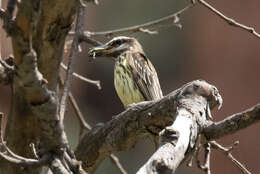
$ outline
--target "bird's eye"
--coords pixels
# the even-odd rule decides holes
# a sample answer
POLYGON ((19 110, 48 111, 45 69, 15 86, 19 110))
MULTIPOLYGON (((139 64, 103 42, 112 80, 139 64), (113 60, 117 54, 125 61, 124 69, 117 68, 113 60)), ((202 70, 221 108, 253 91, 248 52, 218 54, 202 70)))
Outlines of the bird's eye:
POLYGON ((112 45, 110 46, 118 46, 122 44, 124 42, 121 40, 116 40, 110 44, 112 45))

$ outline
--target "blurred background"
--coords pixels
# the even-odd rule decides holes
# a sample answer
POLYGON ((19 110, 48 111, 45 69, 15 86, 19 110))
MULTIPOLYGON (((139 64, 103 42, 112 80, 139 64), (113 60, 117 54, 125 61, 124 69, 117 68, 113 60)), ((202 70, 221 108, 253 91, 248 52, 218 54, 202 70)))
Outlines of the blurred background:
MULTIPOLYGON (((164 95, 188 82, 197 79, 203 79, 214 85, 219 89, 224 101, 222 110, 213 112, 214 121, 219 121, 230 115, 244 110, 260 102, 260 56, 260 40, 248 32, 229 25, 204 7, 199 4, 181 15, 182 29, 172 26, 160 28, 158 35, 149 35, 142 33, 136 33, 128 36, 136 37, 143 46, 144 50, 156 68, 164 95)), ((100 58, 90 62, 88 55, 88 50, 91 46, 83 43, 81 52, 77 58, 74 69, 78 73, 92 79, 101 80, 102 90, 99 90, 93 85, 74 79, 72 86, 72 91, 87 121, 92 125, 110 120, 112 116, 122 112, 124 108, 116 94, 113 84, 113 70, 114 62, 105 58, 100 58)), ((155 0, 110 0, 101 1, 99 6, 89 4, 86 10, 85 29, 92 31, 103 31, 125 27, 143 23, 166 16, 179 10, 189 3, 188 1, 172 0, 159 1, 155 0)), ((244 164, 253 173, 260 173, 259 157, 260 151, 260 139, 256 136, 260 130, 260 124, 256 124, 235 134, 221 138, 218 142, 227 146, 239 139, 240 145, 233 151, 233 155, 244 164)), ((259 9, 260 1, 256 0, 246 1, 242 0, 230 1, 221 0, 215 1, 207 1, 228 16, 246 25, 252 26, 260 33, 259 9)), ((133 149, 127 152, 121 152, 117 154, 126 170, 130 173, 134 173, 143 165, 153 152, 153 147, 150 140, 140 140, 133 149)), ((212 173, 228 174, 241 172, 220 152, 213 150, 211 157, 211 163, 212 173)), ((71 143, 74 148, 79 140, 79 124, 71 108, 68 107, 65 127, 71 143)), ((0 86, 0 111, 7 113, 10 103, 10 89, 0 86)), ((12 53, 10 41, 1 29, 1 53, 3 58, 12 53)), ((109 160, 105 160, 96 172, 97 174, 110 173, 119 173, 109 160)), ((184 165, 177 171, 182 174, 197 173, 203 173, 195 167, 189 168, 184 165)), ((105 42, 110 39, 99 37, 95 39, 105 42)), ((3 2, 5 8, 5 0, 3 2)))

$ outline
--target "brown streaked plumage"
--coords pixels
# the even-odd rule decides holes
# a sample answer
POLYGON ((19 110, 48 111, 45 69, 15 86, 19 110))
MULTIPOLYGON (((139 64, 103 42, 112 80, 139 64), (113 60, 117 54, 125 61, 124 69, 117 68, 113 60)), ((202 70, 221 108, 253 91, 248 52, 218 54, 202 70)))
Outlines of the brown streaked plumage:
POLYGON ((101 46, 91 49, 89 53, 94 57, 99 56, 111 57, 115 59, 114 78, 114 83, 116 91, 125 107, 130 104, 137 103, 142 101, 146 101, 159 99, 163 96, 157 74, 154 67, 148 58, 146 57, 141 45, 135 38, 120 36, 113 39, 107 43, 101 46))

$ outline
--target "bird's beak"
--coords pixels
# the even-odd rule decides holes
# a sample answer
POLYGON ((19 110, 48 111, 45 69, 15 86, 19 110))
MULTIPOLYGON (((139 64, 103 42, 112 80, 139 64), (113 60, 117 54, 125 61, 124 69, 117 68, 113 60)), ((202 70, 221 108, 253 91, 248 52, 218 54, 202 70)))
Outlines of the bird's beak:
POLYGON ((91 48, 88 53, 89 53, 89 55, 93 58, 101 56, 105 56, 109 54, 111 49, 111 46, 110 46, 106 44, 104 45, 103 45, 91 48))

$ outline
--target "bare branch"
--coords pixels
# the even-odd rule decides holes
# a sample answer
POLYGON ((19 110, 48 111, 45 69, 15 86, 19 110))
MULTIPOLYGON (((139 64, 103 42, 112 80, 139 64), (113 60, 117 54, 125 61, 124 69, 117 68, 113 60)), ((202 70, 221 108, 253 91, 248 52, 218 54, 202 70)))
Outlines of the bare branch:
MULTIPOLYGON (((83 129, 90 130, 91 128, 91 127, 85 120, 83 114, 82 114, 78 105, 72 93, 70 91, 69 94, 69 100, 75 112, 77 117, 80 122, 81 129, 80 132, 84 131, 83 130, 83 129)), ((64 82, 61 76, 60 79, 60 83, 62 87, 64 84, 64 82)))
POLYGON ((127 174, 126 170, 124 169, 119 160, 118 157, 113 154, 112 153, 109 157, 112 162, 119 170, 121 174, 127 174))
MULTIPOLYGON (((98 125, 92 129, 92 130, 85 134, 78 146, 75 152, 77 158, 83 162, 83 166, 87 172, 93 171, 104 158, 108 157, 111 153, 119 151, 131 149, 138 139, 146 136, 152 133, 158 135, 161 130, 168 126, 172 124, 176 116, 177 109, 180 105, 179 101, 184 94, 191 94, 186 91, 192 90, 195 86, 200 88, 198 89, 212 89, 213 87, 204 81, 197 80, 187 84, 159 100, 153 101, 142 102, 132 106, 120 114, 114 116, 112 120, 102 125, 98 125)), ((215 102, 210 103, 211 108, 218 104, 215 102)), ((206 95, 205 91, 205 97, 212 93, 212 91, 208 91, 206 95)), ((215 97, 211 97, 208 99, 216 99, 220 97, 216 96, 215 97)), ((190 109, 192 113, 194 109, 190 109)), ((214 94, 219 93, 215 91, 214 94)))
MULTIPOLYGON (((129 34, 137 32, 142 32, 150 34, 152 33, 147 31, 150 31, 148 30, 160 26, 162 26, 166 24, 172 24, 177 26, 178 27, 179 27, 178 23, 179 21, 175 19, 184 12, 193 6, 193 4, 190 4, 181 10, 168 16, 161 18, 157 20, 152 21, 142 24, 124 28, 117 29, 115 30, 99 32, 94 32, 88 31, 84 32, 84 35, 91 37, 96 36, 101 36, 110 37, 114 35, 123 34, 129 34)), ((75 34, 74 32, 70 32, 70 34, 75 34)), ((153 34, 155 33, 153 32, 152 32, 153 34)))
POLYGON ((53 173, 54 174, 72 174, 72 172, 68 171, 64 165, 63 165, 61 160, 57 158, 54 158, 49 166, 51 170, 53 173))
MULTIPOLYGON (((70 91, 69 94, 69 100, 75 112, 77 117, 80 122, 80 135, 82 134, 83 130, 84 129, 88 130, 88 131, 92 129, 92 127, 86 122, 82 113, 80 110, 78 105, 72 93, 70 91)), ((121 164, 118 158, 113 154, 112 154, 109 156, 113 164, 115 164, 117 168, 118 168, 121 173, 122 174, 127 174, 127 173, 121 164)), ((64 84, 63 79, 60 78, 60 82, 62 86, 64 84)))
POLYGON ((197 164, 198 168, 202 169, 206 174, 211 174, 210 165, 211 148, 211 144, 209 143, 208 143, 204 144, 205 153, 204 158, 204 160, 205 160, 203 165, 202 166, 198 158, 199 149, 197 152, 196 156, 197 160, 197 164))
POLYGON ((86 174, 86 173, 82 168, 81 164, 82 164, 81 162, 76 160, 76 159, 71 158, 68 154, 69 153, 65 153, 64 156, 66 163, 68 163, 70 169, 76 174, 86 174))
POLYGON ((195 113, 192 113, 183 108, 177 108, 177 114, 175 122, 170 126, 165 128, 160 138, 162 139, 160 147, 158 149, 150 158, 139 170, 136 174, 156 174, 171 173, 175 173, 176 170, 185 156, 185 153, 189 147, 190 142, 191 138, 196 138, 197 134, 192 135, 192 127, 195 131, 198 127, 193 127, 193 125, 195 122, 195 113))
POLYGON ((25 160, 18 159, 5 154, 6 153, 0 152, 0 157, 11 163, 12 163, 23 166, 24 167, 38 167, 44 165, 48 163, 49 160, 50 162, 50 156, 45 156, 38 160, 26 158, 25 160))
POLYGON ((63 93, 60 104, 60 121, 63 122, 65 112, 66 108, 67 97, 70 89, 70 86, 73 72, 72 68, 77 52, 78 52, 79 38, 78 36, 83 33, 84 7, 79 3, 78 2, 77 17, 75 27, 76 34, 73 40, 72 45, 71 51, 68 60, 68 67, 66 75, 66 77, 64 85, 63 93))
POLYGON ((198 0, 198 2, 207 8, 222 19, 228 23, 229 25, 240 28, 246 31, 251 33, 258 38, 260 38, 260 34, 256 32, 254 28, 249 26, 247 26, 243 24, 239 23, 233 19, 226 16, 222 13, 216 9, 208 3, 206 1, 202 0, 198 0))
MULTIPOLYGON (((79 120, 80 120, 81 127, 87 130, 91 130, 91 126, 85 121, 84 117, 79 108, 73 95, 71 94, 73 93, 69 93, 69 100, 71 103, 79 120)), ((115 164, 117 168, 118 168, 121 173, 122 174, 127 174, 127 173, 121 164, 118 158, 118 157, 113 154, 112 154, 109 156, 113 164, 115 164)), ((82 131, 83 130, 79 131, 82 132, 82 131)))
POLYGON ((211 141, 210 143, 212 146, 212 148, 219 150, 225 154, 228 158, 229 159, 238 167, 243 174, 251 174, 251 172, 247 170, 245 166, 235 158, 233 156, 231 153, 231 152, 233 149, 233 147, 226 148, 219 144, 215 141, 211 141))
POLYGON ((220 138, 221 137, 231 134, 232 134, 240 130, 248 127, 253 124, 258 123, 258 122, 260 119, 260 103, 242 112, 232 115, 221 121, 216 123, 212 123, 204 128, 203 133, 203 134, 206 138, 208 141, 220 138))
MULTIPOLYGON (((48 163, 49 160, 50 162, 50 155, 45 155, 40 159, 39 160, 35 159, 25 158, 16 154, 13 152, 8 148, 3 140, 2 133, 0 135, 0 147, 1 147, 7 152, 0 152, 0 157, 8 161, 9 162, 20 165, 24 167, 28 166, 29 167, 38 167, 48 163)), ((1 124, 3 115, 1 112, 0 119, 0 126, 1 124)), ((1 125, 0 127, 1 129, 1 125)))
MULTIPOLYGON (((98 80, 92 80, 85 77, 74 72, 73 71, 72 75, 77 78, 83 81, 91 84, 96 86, 100 91, 101 88, 100 81, 98 80)), ((61 62, 61 67, 65 70, 69 69, 67 67, 67 66, 62 63, 61 62)))
MULTIPOLYGON (((222 99, 218 91, 214 86, 207 84, 202 84, 202 83, 197 86, 191 86, 184 89, 176 100, 177 104, 176 109, 176 119, 172 125, 164 129, 160 138, 160 147, 152 156, 139 170, 136 174, 155 174, 174 173, 181 163, 185 158, 190 149, 194 149, 200 132, 199 130, 202 123, 207 121, 209 117, 210 113, 209 108, 213 109, 218 103, 219 106, 222 102, 222 99)), ((206 160, 204 168, 207 173, 211 172, 209 171, 209 154, 211 153, 206 153, 206 160)))
POLYGON ((84 34, 82 35, 81 36, 80 34, 79 39, 80 44, 81 42, 85 42, 94 46, 97 46, 102 45, 102 42, 96 40, 92 38, 91 38, 88 36, 84 34))

